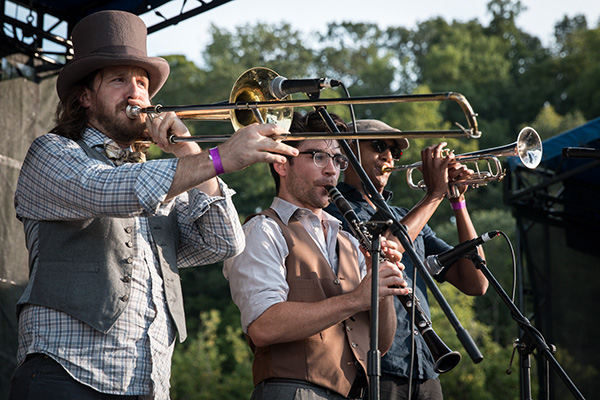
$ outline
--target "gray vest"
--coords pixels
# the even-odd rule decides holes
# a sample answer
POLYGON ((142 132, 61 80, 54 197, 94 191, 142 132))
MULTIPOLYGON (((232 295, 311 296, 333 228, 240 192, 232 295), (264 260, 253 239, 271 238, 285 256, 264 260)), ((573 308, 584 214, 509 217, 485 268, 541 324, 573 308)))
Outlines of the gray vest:
MULTIPOLYGON (((62 311, 106 334, 115 323, 128 304, 131 289, 133 230, 134 222, 133 218, 118 218, 100 217, 92 219, 69 221, 39 221, 37 229, 25 229, 30 252, 30 268, 37 264, 26 290, 18 304, 36 304, 62 311)), ((155 248, 163 281, 164 292, 168 307, 179 334, 180 341, 184 341, 187 336, 180 279, 177 267, 178 229, 176 214, 174 210, 169 216, 157 216, 148 219, 151 234, 156 244, 155 248)), ((81 141, 76 141, 91 158, 107 161, 96 151, 91 149, 81 141)))

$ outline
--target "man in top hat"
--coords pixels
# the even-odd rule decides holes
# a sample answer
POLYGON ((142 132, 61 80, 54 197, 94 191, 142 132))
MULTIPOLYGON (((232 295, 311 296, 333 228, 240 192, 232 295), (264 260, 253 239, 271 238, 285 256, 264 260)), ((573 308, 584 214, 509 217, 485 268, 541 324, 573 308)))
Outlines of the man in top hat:
MULTIPOLYGON (((438 376, 434 371, 434 360, 425 342, 411 323, 410 316, 397 298, 394 300, 397 317, 397 327, 393 344, 387 353, 381 359, 380 399, 400 399, 441 400, 443 396, 438 376), (414 367, 411 374, 411 333, 415 329, 415 347, 414 367)), ((389 206, 396 220, 406 226, 417 256, 423 261, 427 256, 441 253, 453 248, 437 236, 427 223, 449 192, 449 182, 474 173, 463 165, 454 162, 454 154, 442 158, 442 151, 446 143, 425 148, 421 153, 423 166, 422 171, 427 190, 423 198, 411 209, 389 206)), ((386 139, 361 140, 351 144, 353 152, 360 155, 361 165, 377 191, 389 202, 392 196, 385 188, 391 173, 381 171, 385 167, 393 167, 410 144, 406 138, 386 139)), ((448 281, 465 293, 471 295, 481 295, 486 292, 488 283, 483 274, 467 258, 463 258, 434 277, 439 281, 448 281)), ((353 169, 348 169, 337 188, 348 201, 361 221, 369 221, 376 214, 376 209, 366 192, 359 176, 353 169)), ((462 186, 458 197, 452 197, 448 199, 454 212, 460 242, 475 238, 477 234, 466 207, 465 196, 466 186, 462 186)), ((378 120, 358 120, 355 127, 359 132, 399 131, 378 120)), ((414 292, 426 314, 430 315, 425 281, 417 274, 414 292)), ((413 264, 409 257, 404 257, 405 279, 409 287, 413 287, 413 264)), ((335 205, 331 204, 324 210, 341 219, 345 220, 335 205)), ((388 231, 384 236, 400 245, 399 240, 388 231)), ((344 222, 344 228, 349 230, 348 224, 344 222)), ((483 257, 483 251, 480 247, 479 254, 483 257)))
POLYGON ((18 366, 11 381, 10 399, 168 399, 171 357, 177 333, 181 342, 187 337, 178 268, 214 263, 238 254, 244 247, 244 237, 231 197, 234 193, 216 175, 236 171, 256 162, 284 162, 298 151, 268 137, 283 130, 273 125, 254 125, 240 130, 220 146, 204 152, 196 143, 168 143, 168 135, 190 136, 184 124, 171 112, 156 118, 127 118, 126 106, 146 107, 165 81, 170 70, 165 59, 146 56, 146 25, 135 15, 118 11, 102 11, 82 19, 73 30, 74 59, 61 71, 57 81, 59 103, 55 129, 33 141, 22 167, 15 195, 16 216, 23 222, 29 253, 30 280, 17 306, 19 321, 18 366), (176 158, 143 162, 145 156, 133 146, 141 139, 151 140, 176 158))

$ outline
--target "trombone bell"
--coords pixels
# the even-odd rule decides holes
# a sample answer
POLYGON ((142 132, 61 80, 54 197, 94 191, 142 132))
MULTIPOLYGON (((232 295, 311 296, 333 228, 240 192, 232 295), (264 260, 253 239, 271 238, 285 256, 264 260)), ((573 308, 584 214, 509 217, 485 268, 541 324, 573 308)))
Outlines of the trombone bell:
MULTIPOLYGON (((272 80, 279 75, 270 69, 262 67, 256 67, 248 70, 241 75, 235 83, 232 89, 229 100, 230 103, 251 103, 280 100, 271 95, 269 88, 272 80)), ((288 131, 292 121, 293 115, 293 107, 280 107, 278 108, 261 108, 257 110, 261 114, 262 121, 258 120, 253 110, 231 109, 230 114, 231 123, 236 131, 241 128, 256 123, 271 123, 279 126, 288 131)))

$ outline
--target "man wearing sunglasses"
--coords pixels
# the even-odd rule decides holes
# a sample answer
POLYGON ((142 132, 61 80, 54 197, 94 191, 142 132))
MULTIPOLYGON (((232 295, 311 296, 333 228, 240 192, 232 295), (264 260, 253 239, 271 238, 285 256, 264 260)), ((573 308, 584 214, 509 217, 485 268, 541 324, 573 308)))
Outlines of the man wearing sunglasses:
MULTIPOLYGON (((299 150, 299 155, 288 163, 272 165, 277 194, 269 209, 249 218, 244 227, 247 243, 244 252, 224 264, 224 274, 229 281, 233 300, 241 311, 242 328, 254 353, 253 376, 255 387, 251 399, 333 399, 362 399, 367 387, 367 357, 369 348, 371 275, 356 239, 342 230, 340 222, 322 210, 329 202, 327 185, 335 185, 340 173, 349 165, 336 140, 306 140, 289 143, 299 150)), ((388 260, 380 262, 379 294, 381 301, 379 340, 381 351, 385 352, 392 343, 395 327, 393 296, 408 293, 401 275, 400 255, 393 243, 385 247, 388 260)), ((327 132, 326 126, 314 111, 307 119, 296 113, 290 132, 327 132)), ((342 121, 332 114, 343 132, 348 128, 342 121)))
MULTIPOLYGON (((437 375, 434 371, 434 360, 422 337, 415 333, 415 360, 411 360, 411 318, 399 301, 394 299, 398 322, 393 345, 381 361, 382 375, 380 381, 381 399, 416 399, 439 400, 443 398, 442 389, 437 375), (411 375, 411 361, 414 365, 411 375)), ((442 253, 452 247, 438 237, 427 223, 447 195, 450 181, 474 173, 463 165, 452 163, 454 156, 442 157, 442 151, 446 143, 425 148, 421 153, 423 165, 422 171, 427 190, 426 195, 412 208, 390 207, 396 219, 407 227, 417 255, 423 260, 428 256, 442 253)), ((362 140, 351 144, 353 152, 360 156, 361 165, 377 190, 386 200, 390 201, 392 193, 384 189, 391 174, 382 172, 383 167, 393 167, 409 144, 407 139, 362 140)), ((488 283, 484 276, 468 259, 463 258, 435 277, 439 281, 448 281, 465 293, 471 295, 481 295, 486 292, 488 283)), ((348 201, 361 221, 369 221, 376 211, 365 191, 361 180, 353 169, 349 168, 337 188, 348 201)), ((456 218, 456 223, 460 242, 475 238, 477 234, 468 213, 464 196, 467 187, 460 187, 460 197, 449 199, 456 218)), ((356 124, 357 131, 399 131, 378 120, 359 120, 356 124)), ((423 310, 429 315, 426 284, 418 274, 415 286, 415 295, 420 300, 423 310)), ((413 266, 411 260, 405 256, 405 276, 408 286, 412 287, 413 266)), ((338 218, 344 219, 333 203, 325 210, 338 218)), ((389 240, 398 240, 389 232, 384 233, 389 240)), ((349 230, 348 224, 344 222, 344 228, 349 230)), ((480 247, 479 253, 483 258, 483 252, 480 247)))

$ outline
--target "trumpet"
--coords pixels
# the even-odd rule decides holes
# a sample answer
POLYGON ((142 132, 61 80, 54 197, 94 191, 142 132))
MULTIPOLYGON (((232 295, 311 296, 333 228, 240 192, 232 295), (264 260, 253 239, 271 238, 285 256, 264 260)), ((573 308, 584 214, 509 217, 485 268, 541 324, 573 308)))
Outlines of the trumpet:
MULTIPOLYGON (((505 176, 505 171, 502 167, 499 157, 510 156, 518 156, 521 162, 526 168, 533 169, 538 166, 542 158, 542 142, 537 132, 532 127, 525 127, 519 132, 517 140, 513 143, 502 146, 462 154, 455 157, 456 162, 475 162, 475 173, 465 178, 452 181, 449 184, 452 190, 459 186, 470 186, 474 188, 487 185, 489 181, 501 181, 505 176), (487 163, 487 170, 480 170, 479 166, 475 161, 485 160, 487 163)), ((403 170, 407 170, 407 181, 410 188, 416 189, 427 190, 426 184, 422 180, 415 184, 412 177, 414 170, 422 167, 422 162, 415 162, 413 164, 382 168, 382 173, 403 170)))
MULTIPOLYGON (((388 132, 387 138, 410 137, 455 137, 478 138, 482 135, 478 128, 476 114, 467 100, 462 94, 453 92, 409 95, 367 96, 351 98, 332 98, 300 100, 279 99, 272 94, 273 80, 280 75, 267 68, 257 67, 244 72, 236 81, 231 91, 228 102, 198 105, 164 106, 160 104, 148 107, 127 106, 126 115, 133 120, 146 113, 151 119, 162 112, 174 112, 180 119, 212 121, 229 120, 236 131, 245 126, 255 123, 274 123, 287 131, 290 127, 293 115, 293 107, 305 107, 312 106, 377 104, 407 102, 454 101, 461 107, 467 121, 468 127, 455 123, 459 129, 398 132, 388 132)), ((337 136, 325 135, 321 133, 304 134, 298 137, 290 134, 275 139, 291 140, 320 139, 354 139, 386 138, 381 136, 382 132, 370 132, 350 133, 337 136)), ((208 136, 183 137, 172 136, 168 139, 172 143, 184 141, 205 142, 218 142, 228 140, 232 135, 218 135, 208 136)))

